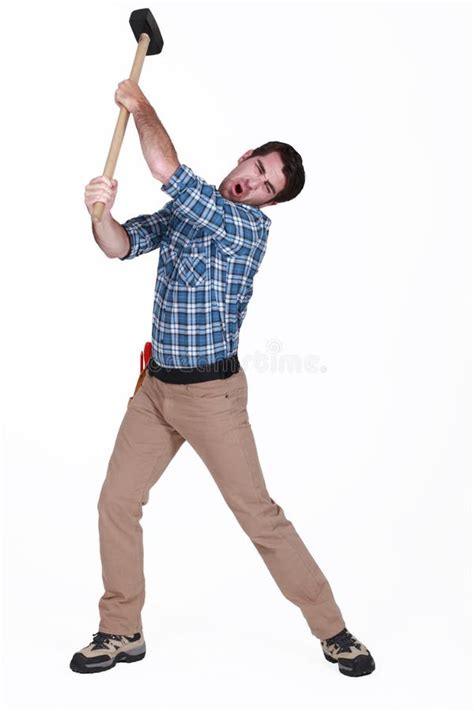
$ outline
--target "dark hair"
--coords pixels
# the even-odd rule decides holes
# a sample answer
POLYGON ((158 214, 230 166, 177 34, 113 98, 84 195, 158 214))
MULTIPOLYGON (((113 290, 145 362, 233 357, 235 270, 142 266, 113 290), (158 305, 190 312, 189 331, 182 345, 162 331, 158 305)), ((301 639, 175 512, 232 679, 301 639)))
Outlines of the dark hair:
POLYGON ((291 200, 299 194, 303 187, 305 182, 305 172, 303 167, 301 155, 290 145, 286 143, 277 141, 270 141, 253 150, 252 156, 262 156, 275 151, 279 153, 283 163, 283 173, 286 177, 286 184, 284 188, 274 196, 273 200, 278 203, 291 200))

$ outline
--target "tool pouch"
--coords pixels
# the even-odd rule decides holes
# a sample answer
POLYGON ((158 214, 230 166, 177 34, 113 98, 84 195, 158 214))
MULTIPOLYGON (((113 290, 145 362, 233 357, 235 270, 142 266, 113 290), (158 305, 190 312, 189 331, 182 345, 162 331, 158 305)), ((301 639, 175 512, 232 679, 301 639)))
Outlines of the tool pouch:
POLYGON ((150 360, 151 356, 152 345, 151 342, 146 342, 143 350, 140 354, 140 372, 135 388, 133 396, 129 398, 128 404, 129 404, 142 385, 144 379, 146 374, 148 364, 150 360))

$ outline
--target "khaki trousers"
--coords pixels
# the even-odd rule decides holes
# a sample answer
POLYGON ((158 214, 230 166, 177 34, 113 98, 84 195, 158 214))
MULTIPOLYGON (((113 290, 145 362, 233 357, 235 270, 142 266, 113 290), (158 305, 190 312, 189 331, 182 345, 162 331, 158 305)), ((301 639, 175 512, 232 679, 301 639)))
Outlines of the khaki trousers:
POLYGON ((313 634, 320 639, 329 638, 344 628, 345 623, 327 580, 282 509, 268 494, 247 412, 247 379, 243 367, 228 378, 189 384, 164 383, 146 372, 142 385, 129 402, 118 432, 98 501, 100 549, 104 593, 99 601, 100 631, 128 635, 142 630, 141 612, 145 599, 145 587, 143 554, 142 507, 148 502, 149 492, 184 441, 188 441, 204 462, 241 527, 250 538, 282 593, 290 601, 299 607, 313 634))

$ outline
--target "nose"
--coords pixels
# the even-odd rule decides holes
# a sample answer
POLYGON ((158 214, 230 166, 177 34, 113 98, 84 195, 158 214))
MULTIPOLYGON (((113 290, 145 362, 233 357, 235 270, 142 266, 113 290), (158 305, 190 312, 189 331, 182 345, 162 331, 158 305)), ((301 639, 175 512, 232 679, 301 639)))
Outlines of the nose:
POLYGON ((264 185, 265 181, 265 176, 262 175, 257 177, 258 176, 248 178, 246 182, 247 184, 247 188, 250 190, 255 190, 264 185))

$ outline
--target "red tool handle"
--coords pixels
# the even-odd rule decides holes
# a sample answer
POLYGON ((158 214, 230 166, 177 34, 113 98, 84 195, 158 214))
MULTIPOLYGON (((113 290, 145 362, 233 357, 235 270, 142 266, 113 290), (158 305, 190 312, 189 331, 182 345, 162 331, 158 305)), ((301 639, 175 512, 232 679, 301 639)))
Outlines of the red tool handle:
MULTIPOLYGON (((146 342, 143 350, 140 354, 140 372, 138 380, 135 388, 134 395, 135 395, 141 386, 143 381, 146 376, 146 369, 151 358, 152 350, 152 342, 146 342)), ((129 400, 129 404, 133 398, 133 396, 129 400)))
POLYGON ((144 355, 145 367, 147 367, 151 357, 152 349, 152 343, 150 342, 146 342, 145 344, 144 351, 144 355))

